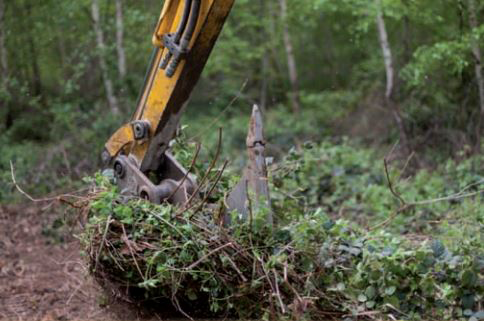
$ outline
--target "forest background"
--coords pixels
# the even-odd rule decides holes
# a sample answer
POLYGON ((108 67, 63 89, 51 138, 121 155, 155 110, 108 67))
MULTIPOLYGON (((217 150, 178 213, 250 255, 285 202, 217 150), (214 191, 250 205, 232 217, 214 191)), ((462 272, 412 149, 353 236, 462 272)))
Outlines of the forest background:
MULTIPOLYGON (((484 147, 484 81, 482 68, 484 2, 475 0, 237 0, 184 115, 175 154, 184 165, 189 166, 196 141, 203 145, 196 168, 207 170, 206 163, 216 155, 219 127, 223 127, 222 158, 231 160, 220 190, 226 191, 246 162, 245 140, 252 104, 259 104, 264 116, 272 207, 278 228, 293 235, 298 247, 312 259, 299 262, 297 275, 312 271, 314 258, 320 256, 319 237, 325 240, 332 252, 324 260, 323 282, 314 283, 337 298, 338 308, 355 316, 361 313, 393 313, 406 319, 477 320, 484 318, 482 277, 484 269, 483 227, 484 147)), ((38 229, 41 249, 50 255, 52 249, 44 244, 63 244, 72 230, 65 228, 72 218, 60 210, 29 201, 16 189, 15 180, 30 196, 41 197, 92 187, 94 173, 102 168, 100 156, 106 141, 133 113, 152 50, 151 36, 163 3, 157 0, 0 0, 0 213, 0 227, 15 240, 10 256, 27 260, 30 252, 22 252, 22 245, 30 246, 32 235, 25 226, 38 229), (16 230, 24 230, 25 239, 17 238, 16 230)), ((112 206, 113 191, 92 206, 101 222, 111 217, 101 213, 112 206)), ((124 222, 136 222, 130 209, 118 203, 124 222)), ((43 255, 36 255, 29 267, 34 268, 43 255)), ((42 262, 49 275, 52 269, 42 262)), ((8 264, 17 262, 4 256, 8 264)))
MULTIPOLYGON (((475 0, 416 1, 412 0, 301 0, 258 1, 237 0, 232 12, 192 98, 183 123, 187 124, 186 135, 202 142, 209 154, 216 142, 218 126, 224 127, 224 155, 232 157, 232 166, 241 166, 244 158, 244 139, 251 106, 258 103, 265 114, 269 156, 279 159, 293 146, 300 147, 307 139, 317 143, 326 140, 337 142, 347 136, 353 145, 370 147, 382 156, 398 141, 394 157, 404 160, 411 156, 411 167, 432 169, 450 159, 461 160, 481 153, 484 111, 484 82, 482 73, 483 3, 475 0)), ((0 202, 14 201, 10 161, 15 165, 17 179, 31 194, 40 195, 55 190, 72 188, 82 177, 99 169, 102 146, 111 133, 129 118, 134 109, 152 49, 151 35, 162 5, 160 1, 111 0, 67 1, 0 0, 0 156, 0 202)))

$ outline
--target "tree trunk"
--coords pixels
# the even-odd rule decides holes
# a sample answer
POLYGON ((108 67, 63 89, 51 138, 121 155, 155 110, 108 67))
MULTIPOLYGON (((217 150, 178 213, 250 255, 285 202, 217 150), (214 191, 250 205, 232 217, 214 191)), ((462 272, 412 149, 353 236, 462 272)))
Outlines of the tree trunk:
MULTIPOLYGON (((476 130, 476 142, 475 149, 478 154, 480 152, 481 142, 481 137, 482 125, 484 121, 484 81, 482 73, 482 59, 480 47, 478 42, 472 39, 472 50, 475 60, 475 74, 478 87, 480 107, 479 116, 477 121, 476 130)), ((471 31, 476 29, 479 26, 477 18, 475 0, 468 0, 469 22, 470 27, 471 31)))
POLYGON ((394 81, 394 73, 393 60, 391 50, 389 43, 382 11, 381 4, 381 0, 375 0, 377 4, 377 12, 376 19, 379 37, 381 47, 383 56, 386 74, 386 88, 385 95, 386 99, 390 99, 392 94, 394 81))
POLYGON ((104 56, 106 48, 104 41, 104 37, 101 25, 100 18, 99 0, 92 0, 91 11, 92 18, 93 22, 94 31, 96 36, 96 41, 98 52, 99 63, 101 71, 107 99, 108 103, 110 109, 113 114, 119 114, 119 108, 118 103, 116 97, 114 93, 113 85, 108 73, 108 67, 104 56))
POLYGON ((265 115, 267 105, 268 87, 267 72, 269 64, 269 56, 268 58, 269 53, 265 50, 263 56, 261 60, 261 74, 262 80, 261 78, 260 99, 260 108, 261 112, 265 115))
MULTIPOLYGON (((276 75, 275 79, 281 79, 285 77, 281 76, 286 73, 283 67, 280 62, 279 57, 279 53, 277 49, 276 45, 273 45, 273 41, 278 37, 277 28, 276 24, 279 19, 279 12, 276 7, 277 3, 269 2, 267 3, 268 15, 268 29, 267 27, 268 40, 270 44, 267 48, 266 46, 267 51, 270 56, 269 63, 273 64, 276 75)), ((282 88, 282 85, 276 84, 276 88, 282 88)))
MULTIPOLYGON (((265 115, 267 105, 268 87, 268 77, 267 73, 269 65, 269 52, 267 48, 267 43, 270 38, 266 28, 262 28, 262 30, 260 33, 260 38, 259 42, 261 47, 264 48, 260 63, 261 63, 260 78, 260 92, 259 103, 261 112, 265 115)), ((265 4, 265 0, 260 0, 259 3, 260 7, 259 14, 259 18, 262 23, 266 22, 267 12, 267 8, 265 4)))
POLYGON ((391 109, 394 118, 399 132, 400 139, 403 148, 407 154, 410 152, 409 143, 400 109, 396 103, 392 99, 394 83, 394 66, 392 54, 384 21, 381 0, 375 0, 377 10, 376 15, 376 20, 379 39, 384 61, 386 76, 386 83, 385 98, 387 107, 391 109))
POLYGON ((283 28, 283 37, 287 60, 289 75, 291 86, 291 91, 290 95, 291 97, 292 109, 295 114, 299 113, 301 109, 300 104, 299 89, 299 85, 297 69, 292 42, 289 31, 289 27, 287 21, 287 4, 286 0, 279 0, 280 8, 280 12, 283 28))
POLYGON ((411 61, 412 55, 411 41, 412 37, 412 31, 409 13, 409 5, 408 0, 401 1, 405 7, 405 12, 403 16, 403 33, 402 37, 403 47, 403 61, 402 65, 405 65, 411 61))
POLYGON ((5 4, 4 0, 0 0, 0 64, 1 72, 0 74, 2 79, 1 81, 1 85, 6 85, 8 77, 8 67, 7 52, 5 42, 5 28, 4 24, 5 10, 5 4))
MULTIPOLYGON (((28 28, 30 29, 26 32, 27 42, 27 46, 28 46, 31 58, 30 59, 33 75, 33 87, 34 95, 40 98, 42 103, 45 105, 45 101, 42 95, 42 83, 40 69, 38 59, 38 55, 32 28, 28 28)), ((32 18, 32 8, 30 2, 25 2, 25 11, 27 14, 27 21, 30 21, 32 18)))
POLYGON ((116 42, 118 61, 118 70, 120 78, 124 79, 127 71, 126 64, 126 60, 124 46, 123 42, 124 40, 124 32, 123 15, 122 0, 116 0, 116 42))
MULTIPOLYGON (((4 0, 0 0, 0 78, 0 90, 4 90, 8 92, 8 80, 9 70, 8 65, 7 50, 5 42, 5 12, 6 8, 4 0)), ((7 100, 0 103, 0 109, 5 109, 3 114, 0 110, 0 115, 4 114, 5 118, 0 125, 0 130, 8 130, 12 126, 13 122, 13 117, 11 109, 10 104, 7 100), (2 129, 2 125, 4 126, 2 129)))

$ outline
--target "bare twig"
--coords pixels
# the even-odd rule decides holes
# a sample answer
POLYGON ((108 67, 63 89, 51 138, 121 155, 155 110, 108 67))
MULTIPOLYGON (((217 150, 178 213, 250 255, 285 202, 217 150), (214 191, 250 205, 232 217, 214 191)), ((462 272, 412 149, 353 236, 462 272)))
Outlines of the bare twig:
POLYGON ((16 180, 14 167, 12 161, 10 161, 10 166, 12 183, 19 192, 31 201, 36 203, 41 202, 54 202, 58 201, 69 205, 75 208, 81 208, 83 207, 67 200, 67 198, 74 198, 83 201, 87 199, 85 196, 74 195, 77 193, 85 192, 89 189, 84 188, 79 190, 64 194, 52 197, 44 198, 35 198, 30 195, 22 189, 19 185, 16 180))
POLYGON ((110 214, 107 219, 104 232, 102 238, 96 257, 94 269, 97 273, 97 268, 99 260, 99 258, 104 246, 109 228, 109 226, 111 222, 111 214, 110 214))
POLYGON ((248 281, 247 279, 240 270, 232 259, 228 256, 227 257, 228 261, 229 261, 234 269, 238 274, 240 278, 241 278, 243 282, 247 282, 248 281))
MULTIPOLYGON (((465 191, 474 186, 478 186, 484 182, 484 180, 479 181, 468 185, 461 190, 457 193, 453 194, 443 197, 427 200, 408 203, 404 200, 401 196, 394 188, 390 177, 388 168, 387 157, 385 157, 384 162, 385 172, 389 189, 393 196, 395 196, 400 202, 400 207, 395 211, 384 221, 370 228, 367 230, 371 231, 384 226, 391 222, 397 215, 407 210, 416 206, 425 205, 431 204, 444 201, 450 201, 470 197, 484 193, 484 189, 473 192, 463 194, 465 191)), ((394 150, 395 145, 390 153, 394 150)))
POLYGON ((426 205, 435 203, 443 201, 449 201, 461 199, 474 196, 480 194, 484 193, 484 189, 482 189, 475 192, 464 194, 459 193, 451 195, 444 197, 433 199, 415 202, 411 204, 413 205, 426 205))
POLYGON ((413 159, 415 155, 415 151, 412 151, 410 155, 408 156, 406 161, 400 173, 399 178, 400 179, 403 174, 406 170, 408 166, 409 165, 411 160, 413 159))
POLYGON ((179 189, 182 186, 192 170, 193 170, 195 164, 199 154, 201 147, 202 146, 198 143, 197 145, 195 154, 193 158, 190 166, 186 173, 176 188, 166 199, 168 199, 169 200, 179 189))
POLYGON ((372 227, 368 228, 368 231, 371 231, 377 229, 386 225, 392 221, 396 216, 402 212, 403 212, 408 209, 415 206, 415 204, 405 204, 395 211, 384 221, 372 227))
POLYGON ((218 184, 228 164, 228 160, 226 160, 223 165, 216 178, 215 181, 210 189, 206 194, 204 198, 192 215, 192 216, 196 214, 203 206, 206 202, 215 188, 218 184))
POLYGON ((222 142, 222 128, 219 128, 219 135, 217 148, 215 156, 209 166, 204 176, 198 185, 198 186, 194 192, 191 196, 187 201, 175 215, 176 216, 178 216, 185 211, 189 209, 194 206, 191 203, 198 193, 205 181, 208 177, 211 171, 215 165, 218 160, 218 158, 220 154, 222 142))
POLYGON ((275 284, 274 284, 276 292, 276 296, 278 300, 281 307, 282 314, 284 314, 286 313, 286 309, 281 297, 281 296, 278 284, 278 279, 277 281, 278 276, 275 270, 276 269, 272 269, 272 271, 274 275, 274 280, 275 284))
POLYGON ((199 264, 205 260, 212 255, 229 246, 232 246, 232 243, 227 243, 215 249, 208 253, 192 264, 186 268, 184 269, 187 270, 191 270, 199 264))
POLYGON ((17 183, 15 178, 14 169, 12 161, 10 161, 11 177, 14 185, 19 192, 33 202, 42 202, 55 201, 59 200, 59 196, 48 198, 44 198, 38 199, 34 198, 24 191, 17 183))
POLYGON ((124 224, 121 224, 122 229, 124 237, 124 241, 128 248, 133 260, 134 260, 134 263, 143 281, 145 281, 144 275, 143 274, 140 268, 133 251, 131 245, 129 244, 129 240, 125 229, 124 224))
POLYGON ((402 206, 406 204, 405 200, 395 191, 389 174, 388 167, 387 159, 385 156, 384 160, 384 164, 385 172, 387 180, 388 186, 391 192, 400 202, 400 203, 402 206))

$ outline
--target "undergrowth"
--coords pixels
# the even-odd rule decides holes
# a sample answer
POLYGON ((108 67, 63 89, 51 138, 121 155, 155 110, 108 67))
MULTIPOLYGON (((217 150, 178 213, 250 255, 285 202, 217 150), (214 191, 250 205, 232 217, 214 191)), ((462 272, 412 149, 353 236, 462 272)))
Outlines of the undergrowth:
MULTIPOLYGON (((105 177, 98 175, 95 180, 97 186, 89 204, 89 221, 81 237, 91 270, 98 279, 118 289, 120 297, 128 293, 131 300, 149 301, 166 298, 181 312, 192 316, 201 315, 232 316, 247 318, 312 320, 334 318, 438 319, 443 320, 469 319, 477 320, 483 317, 483 293, 484 251, 482 245, 482 156, 457 164, 444 164, 433 173, 422 171, 410 176, 392 166, 388 170, 390 181, 394 181, 395 194, 390 192, 383 163, 367 150, 355 148, 345 142, 339 145, 324 143, 317 145, 308 144, 302 151, 293 151, 280 163, 271 167, 272 195, 277 222, 273 228, 266 224, 264 211, 252 213, 250 221, 240 221, 236 213, 232 213, 232 226, 224 227, 220 220, 221 197, 236 180, 227 172, 221 186, 211 201, 216 207, 196 206, 184 211, 167 204, 159 206, 137 199, 126 200, 105 177), (453 197, 441 199, 445 194, 453 197)), ((192 152, 178 149, 178 157, 184 157, 187 164, 192 152)))
POLYGON ((272 166, 271 174, 273 203, 280 218, 287 221, 319 208, 326 214, 334 218, 344 218, 370 229, 392 217, 383 227, 389 232, 411 236, 447 236, 458 243, 460 237, 480 237, 484 220, 483 192, 484 186, 484 155, 479 155, 460 161, 448 160, 432 170, 422 169, 413 174, 402 161, 388 161, 385 169, 384 156, 377 155, 374 150, 355 146, 343 139, 338 145, 327 141, 320 144, 307 143, 301 151, 293 150, 280 162, 272 166), (396 193, 394 195, 389 188, 389 181, 396 193), (467 233, 461 233, 464 227, 467 233))

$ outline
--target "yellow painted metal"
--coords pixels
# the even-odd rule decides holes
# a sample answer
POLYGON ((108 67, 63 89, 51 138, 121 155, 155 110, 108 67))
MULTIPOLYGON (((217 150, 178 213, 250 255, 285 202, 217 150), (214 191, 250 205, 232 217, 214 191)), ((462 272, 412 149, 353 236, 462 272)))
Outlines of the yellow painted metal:
MULTIPOLYGON (((150 138, 160 131, 159 125, 168 104, 176 104, 180 105, 185 104, 188 99, 189 93, 180 89, 181 82, 193 81, 186 78, 192 76, 198 79, 199 74, 190 73, 191 64, 185 71, 187 60, 191 60, 192 64, 197 64, 197 57, 182 59, 176 70, 175 74, 171 77, 167 77, 164 70, 158 68, 164 55, 168 54, 168 49, 163 48, 162 40, 164 34, 175 32, 183 14, 184 6, 184 0, 166 0, 152 39, 154 46, 158 48, 139 103, 131 121, 140 120, 148 121, 150 125, 150 138), (174 97, 176 88, 184 97, 174 97)), ((200 13, 195 31, 189 46, 190 50, 188 56, 192 55, 191 48, 196 49, 194 55, 199 55, 201 60, 206 59, 212 48, 214 42, 217 37, 223 23, 233 4, 234 0, 201 0, 200 13)), ((150 139, 141 141, 135 141, 131 126, 127 124, 120 128, 109 140, 105 146, 111 157, 115 157, 122 151, 135 157, 141 165, 150 145, 150 139)), ((176 108, 182 109, 181 105, 176 108)))
POLYGON ((173 0, 166 0, 163 7, 162 11, 153 35, 152 41, 154 46, 159 47, 163 47, 163 30, 162 23, 165 22, 165 17, 167 17, 167 15, 172 5, 175 5, 173 0))
POLYGON ((130 150, 134 141, 134 135, 131 124, 126 124, 117 130, 111 137, 106 145, 106 147, 111 157, 113 157, 123 150, 128 151, 130 150))

